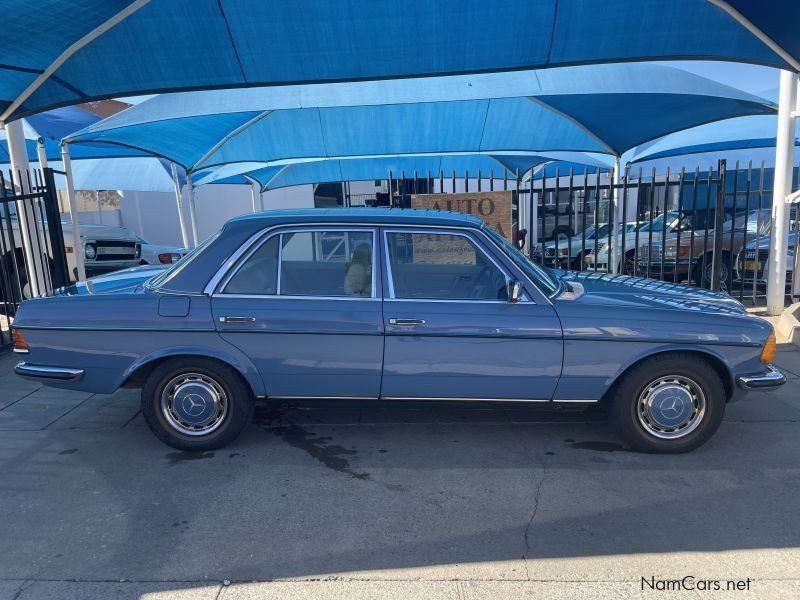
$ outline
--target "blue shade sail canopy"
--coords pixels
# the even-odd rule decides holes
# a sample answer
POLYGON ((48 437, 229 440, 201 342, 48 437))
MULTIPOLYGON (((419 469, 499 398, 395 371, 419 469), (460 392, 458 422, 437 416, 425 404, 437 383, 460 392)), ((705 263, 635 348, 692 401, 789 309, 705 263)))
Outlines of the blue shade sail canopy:
MULTIPOLYGON (((197 185, 213 183, 245 183, 249 180, 257 182, 264 191, 277 188, 316 183, 343 181, 362 181, 387 179, 390 173, 395 179, 416 177, 420 178, 444 176, 446 186, 454 175, 458 180, 466 177, 488 179, 502 179, 507 169, 509 180, 513 181, 518 173, 521 179, 530 169, 559 160, 556 156, 516 155, 491 155, 466 154, 460 155, 426 156, 408 156, 338 160, 325 160, 264 167, 243 171, 240 164, 224 165, 202 176, 196 181, 197 185)), ((596 158, 589 155, 566 154, 561 157, 586 161, 575 169, 582 173, 587 165, 591 173, 599 166, 604 165, 600 156, 596 158)), ((564 173, 568 173, 570 163, 561 163, 564 173)))
MULTIPOLYGON (((84 159, 71 162, 75 190, 118 190, 148 192, 165 192, 174 193, 174 187, 169 164, 160 159, 151 157, 122 157, 110 159, 84 159)), ((66 182, 64 177, 57 174, 54 180, 58 189, 64 189, 66 182)), ((49 166, 57 170, 63 170, 63 164, 59 161, 53 161, 49 166)), ((183 186, 183 178, 180 176, 179 185, 183 186)))
MULTIPOLYGON (((777 116, 750 116, 725 120, 689 129, 669 135, 634 149, 625 158, 631 162, 639 162, 686 155, 710 153, 720 154, 738 150, 774 148, 776 143, 777 116)), ((800 126, 795 135, 795 145, 800 144, 800 126)))
MULTIPOLYGON (((41 140, 45 147, 47 159, 51 161, 61 161, 61 139, 102 120, 99 116, 81 107, 75 106, 67 106, 31 116, 23 120, 23 129, 28 157, 32 160, 37 160, 37 141, 41 140)), ((124 146, 98 143, 75 145, 71 150, 72 159, 130 157, 152 157, 150 153, 124 146)), ((5 130, 0 130, 0 164, 10 163, 10 159, 5 130)))
POLYGON ((800 9, 793 0, 767 2, 702 0, 508 0, 499 3, 482 0, 403 0, 385 1, 365 0, 268 2, 261 0, 39 0, 32 11, 29 0, 5 0, 3 8, 4 21, 9 24, 0 43, 0 120, 7 120, 59 106, 100 98, 203 89, 370 80, 502 71, 617 61, 697 58, 744 61, 798 70, 798 42, 790 27, 798 21, 800 9), (764 42, 754 31, 748 18, 758 23, 759 30, 785 47, 764 42), (731 4, 740 11, 732 17, 731 4))
POLYGON ((360 105, 356 87, 347 107, 326 105, 309 108, 274 108, 275 95, 267 89, 260 107, 253 98, 255 90, 203 92, 156 97, 90 127, 67 139, 73 147, 85 143, 118 144, 172 160, 192 172, 235 162, 285 164, 305 160, 369 158, 407 154, 444 154, 478 152, 485 154, 534 154, 571 151, 620 155, 629 148, 680 129, 734 116, 774 114, 774 106, 766 100, 677 69, 649 63, 565 68, 533 73, 527 79, 529 95, 445 101, 360 105), (172 97, 176 104, 168 108, 172 97))

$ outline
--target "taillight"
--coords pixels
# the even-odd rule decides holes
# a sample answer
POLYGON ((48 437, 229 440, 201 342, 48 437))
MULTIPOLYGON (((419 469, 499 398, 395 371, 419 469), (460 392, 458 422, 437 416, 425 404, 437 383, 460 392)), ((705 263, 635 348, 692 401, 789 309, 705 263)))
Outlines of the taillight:
POLYGON ((13 351, 17 353, 29 353, 30 349, 21 331, 17 330, 12 327, 11 331, 13 344, 13 351))
POLYGON ((776 337, 774 331, 771 331, 763 347, 760 357, 761 363, 766 364, 772 363, 776 355, 777 350, 776 337))

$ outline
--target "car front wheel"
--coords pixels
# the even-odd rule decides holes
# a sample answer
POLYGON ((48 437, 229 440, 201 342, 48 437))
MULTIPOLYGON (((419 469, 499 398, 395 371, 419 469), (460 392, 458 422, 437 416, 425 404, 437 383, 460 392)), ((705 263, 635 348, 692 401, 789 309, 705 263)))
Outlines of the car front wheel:
POLYGON ((155 435, 164 443, 178 449, 188 451, 204 451, 220 448, 234 440, 251 420, 254 402, 251 391, 238 372, 228 365, 209 359, 199 357, 171 359, 157 366, 146 380, 142 390, 142 411, 146 422, 155 435))
POLYGON ((719 375, 708 362, 688 354, 667 354, 646 359, 629 370, 619 381, 613 390, 610 415, 620 434, 635 450, 652 453, 679 453, 691 451, 707 442, 720 425, 724 412, 726 397, 723 383, 719 375))

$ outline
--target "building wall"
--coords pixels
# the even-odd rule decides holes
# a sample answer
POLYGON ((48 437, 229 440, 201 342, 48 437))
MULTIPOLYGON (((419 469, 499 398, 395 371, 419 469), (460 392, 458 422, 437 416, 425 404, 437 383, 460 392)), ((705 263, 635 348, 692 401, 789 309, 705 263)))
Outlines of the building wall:
MULTIPOLYGON (((80 213, 80 221, 90 223, 121 224, 151 243, 183 246, 176 201, 174 193, 153 192, 121 191, 118 218, 105 212, 89 211, 80 213)), ((215 232, 230 218, 252 212, 252 195, 248 186, 238 185, 205 185, 195 189, 198 234, 201 241, 215 232)), ((263 194, 263 210, 271 210, 285 208, 304 208, 313 207, 313 186, 307 185, 268 191, 263 194)), ((191 233, 187 198, 184 203, 185 218, 190 241, 191 233)), ((256 209, 261 210, 261 198, 256 193, 256 209)))

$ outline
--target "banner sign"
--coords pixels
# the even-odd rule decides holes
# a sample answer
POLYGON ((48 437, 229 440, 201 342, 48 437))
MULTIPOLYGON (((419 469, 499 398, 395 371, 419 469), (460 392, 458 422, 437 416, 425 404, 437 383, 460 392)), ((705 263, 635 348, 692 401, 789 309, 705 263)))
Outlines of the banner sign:
POLYGON ((465 213, 475 216, 483 220, 486 225, 504 237, 507 241, 512 242, 512 190, 507 191, 496 191, 436 194, 421 194, 413 196, 411 202, 411 208, 449 211, 465 213))

